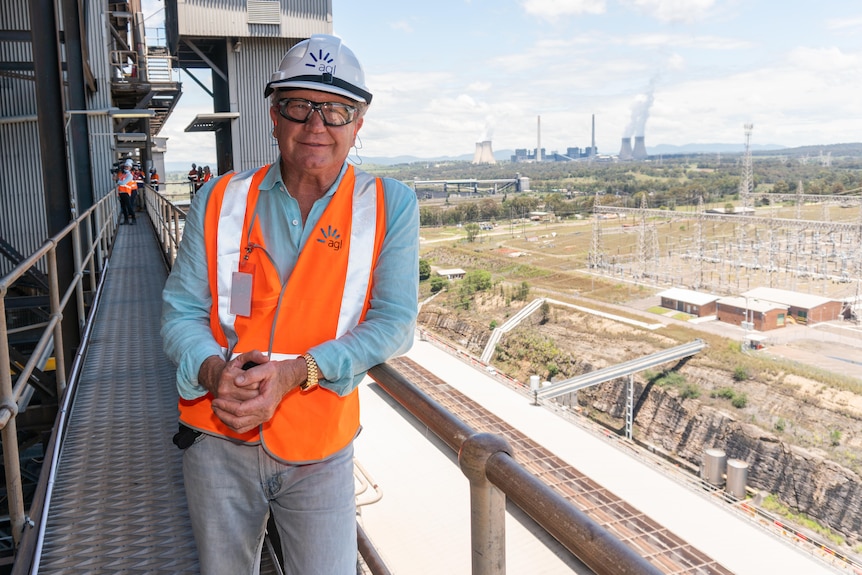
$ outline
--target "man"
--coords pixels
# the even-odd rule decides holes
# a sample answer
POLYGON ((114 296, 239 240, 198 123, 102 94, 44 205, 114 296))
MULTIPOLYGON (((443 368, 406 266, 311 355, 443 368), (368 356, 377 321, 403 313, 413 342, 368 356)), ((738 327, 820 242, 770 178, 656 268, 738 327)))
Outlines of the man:
POLYGON ((198 169, 195 163, 191 163, 191 168, 188 173, 187 177, 191 185, 191 193, 194 194, 198 190, 199 186, 199 180, 198 169))
POLYGON ((376 179, 346 163, 372 95, 365 86, 364 73, 355 55, 334 36, 316 35, 288 50, 265 90, 280 158, 264 168, 218 177, 203 187, 191 206, 178 256, 165 288, 162 331, 166 353, 176 363, 181 427, 174 441, 184 450, 184 481, 203 575, 256 573, 268 515, 271 511, 281 539, 286 573, 296 575, 355 575, 357 556, 353 468, 353 440, 360 428, 357 386, 368 369, 410 348, 417 311, 418 281, 418 208, 414 191, 396 180, 376 179))
POLYGON ((135 224, 136 222, 134 209, 132 201, 133 194, 136 186, 132 172, 132 167, 133 163, 131 159, 126 159, 122 166, 122 171, 118 173, 117 182, 117 187, 123 220, 120 224, 135 224))
POLYGON ((141 211, 143 206, 141 205, 143 201, 144 183, 144 175, 142 169, 141 164, 137 163, 133 165, 132 171, 134 182, 134 187, 131 196, 131 204, 134 211, 141 211))
POLYGON ((159 192, 159 175, 155 167, 152 167, 150 170, 149 180, 150 178, 150 184, 154 191, 159 192))

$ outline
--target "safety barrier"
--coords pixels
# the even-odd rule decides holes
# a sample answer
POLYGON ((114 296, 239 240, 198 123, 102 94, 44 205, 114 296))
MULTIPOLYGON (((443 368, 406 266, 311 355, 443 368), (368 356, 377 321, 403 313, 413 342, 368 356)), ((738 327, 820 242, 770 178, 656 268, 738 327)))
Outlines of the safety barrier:
POLYGON ((390 365, 382 364, 371 369, 368 374, 391 396, 458 454, 462 470, 470 482, 472 566, 472 575, 505 575, 505 509, 507 497, 529 515, 544 529, 598 575, 617 575, 621 573, 657 575, 662 572, 578 509, 512 459, 507 441, 499 436, 474 432, 471 428, 416 387, 390 365))
MULTIPOLYGON (((59 406, 69 395, 66 383, 75 381, 82 358, 79 350, 67 379, 63 327, 63 322, 75 321, 83 340, 88 331, 95 302, 98 298, 98 284, 108 263, 108 255, 116 235, 119 206, 114 193, 108 193, 94 205, 43 244, 41 248, 19 264, 0 280, 0 426, 5 468, 8 511, 14 546, 18 546, 28 515, 25 509, 16 416, 27 407, 37 387, 43 393, 56 397, 59 406), (7 298, 15 282, 29 274, 38 273, 43 269, 48 281, 48 317, 46 321, 33 321, 10 329, 7 321, 7 298), (39 335, 27 362, 12 361, 9 335, 28 332, 39 335), (58 270, 58 247, 72 243, 74 274, 67 285, 60 285, 58 270), (55 389, 48 389, 37 376, 52 354, 55 367, 55 389), (91 301, 85 303, 85 289, 92 295, 91 301), (15 378, 13 388, 13 365, 15 378)), ((65 421, 62 407, 45 456, 43 469, 51 468, 52 446, 65 421)))
POLYGON ((173 266, 181 238, 187 212, 164 194, 155 191, 150 188, 145 191, 145 203, 148 216, 151 221, 161 248, 163 256, 169 269, 173 266))

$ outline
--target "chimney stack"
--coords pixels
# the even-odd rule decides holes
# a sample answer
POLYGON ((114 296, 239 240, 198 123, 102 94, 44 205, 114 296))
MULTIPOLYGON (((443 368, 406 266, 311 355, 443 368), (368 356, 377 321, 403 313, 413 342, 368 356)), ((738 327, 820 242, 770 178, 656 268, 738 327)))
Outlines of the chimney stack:
POLYGON ((541 116, 537 116, 537 145, 535 157, 537 161, 542 161, 541 132, 541 116))

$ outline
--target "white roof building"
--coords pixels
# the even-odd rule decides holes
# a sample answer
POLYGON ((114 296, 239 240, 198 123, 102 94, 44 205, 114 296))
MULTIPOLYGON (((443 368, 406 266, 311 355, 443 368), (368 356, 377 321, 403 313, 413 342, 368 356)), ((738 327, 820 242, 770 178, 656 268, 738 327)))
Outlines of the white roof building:
POLYGON ((741 295, 774 302, 784 304, 791 307, 806 309, 811 309, 833 301, 832 299, 821 296, 768 287, 758 287, 745 292, 741 295))
POLYGON ((665 298, 677 300, 701 306, 717 301, 719 297, 715 295, 682 288, 678 288, 674 287, 659 293, 658 296, 665 298))

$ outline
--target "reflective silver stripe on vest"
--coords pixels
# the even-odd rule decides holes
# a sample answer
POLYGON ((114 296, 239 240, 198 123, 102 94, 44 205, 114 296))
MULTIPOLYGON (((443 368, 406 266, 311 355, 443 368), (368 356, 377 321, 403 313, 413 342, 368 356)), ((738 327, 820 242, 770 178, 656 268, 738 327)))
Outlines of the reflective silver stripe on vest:
POLYGON ((339 315, 336 338, 340 337, 349 330, 358 325, 368 289, 374 256, 374 246, 377 224, 377 201, 376 178, 364 172, 354 169, 355 178, 350 245, 347 274, 339 315))
POLYGON ((228 347, 232 350, 237 341, 237 337, 234 327, 236 315, 230 313, 230 294, 233 272, 238 271, 241 247, 244 240, 243 229, 247 199, 252 179, 257 170, 253 169, 235 175, 228 183, 225 190, 218 225, 216 262, 217 270, 216 274, 218 286, 218 311, 219 321, 228 343, 228 347))
MULTIPOLYGON (((351 233, 347 274, 339 314, 336 338, 358 325, 368 289, 374 256, 374 246, 377 224, 377 201, 376 178, 364 172, 355 170, 355 183, 353 197, 351 233)), ((231 350, 238 340, 234 327, 236 315, 230 313, 230 290, 232 282, 232 273, 238 269, 242 246, 245 239, 243 231, 247 199, 252 178, 257 170, 250 170, 234 176, 226 187, 218 225, 217 257, 218 305, 219 320, 231 350)))

